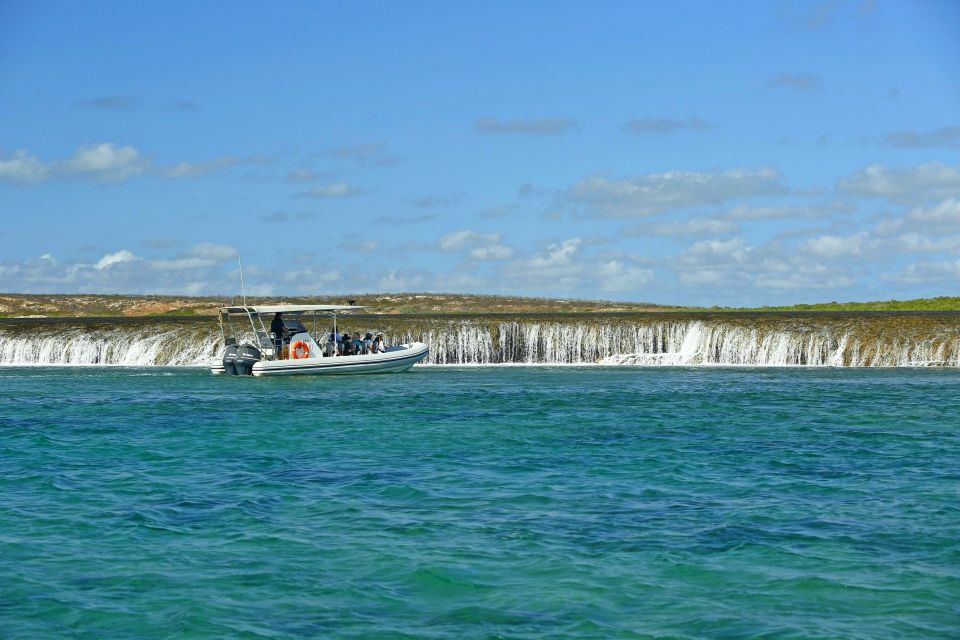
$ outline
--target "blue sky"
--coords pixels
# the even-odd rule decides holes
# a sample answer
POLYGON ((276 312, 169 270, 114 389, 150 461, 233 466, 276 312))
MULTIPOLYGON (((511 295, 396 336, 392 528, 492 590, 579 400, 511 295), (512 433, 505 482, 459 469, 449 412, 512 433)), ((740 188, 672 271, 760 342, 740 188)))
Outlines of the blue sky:
POLYGON ((249 292, 280 295, 409 291, 441 291, 616 299, 678 304, 747 305, 960 294, 960 3, 830 0, 825 2, 523 3, 254 3, 0 2, 0 292, 233 294, 238 288, 235 254, 241 253, 249 292))

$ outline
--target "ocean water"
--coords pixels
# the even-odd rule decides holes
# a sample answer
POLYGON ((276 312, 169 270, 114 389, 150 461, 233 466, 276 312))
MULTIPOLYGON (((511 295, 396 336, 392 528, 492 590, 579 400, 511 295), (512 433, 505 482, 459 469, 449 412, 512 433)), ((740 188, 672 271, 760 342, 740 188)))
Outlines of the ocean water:
POLYGON ((711 368, 416 368, 407 374, 343 378, 243 379, 211 376, 203 370, 152 368, 0 368, 0 638, 27 638, 953 638, 960 637, 960 370, 725 369, 711 368))

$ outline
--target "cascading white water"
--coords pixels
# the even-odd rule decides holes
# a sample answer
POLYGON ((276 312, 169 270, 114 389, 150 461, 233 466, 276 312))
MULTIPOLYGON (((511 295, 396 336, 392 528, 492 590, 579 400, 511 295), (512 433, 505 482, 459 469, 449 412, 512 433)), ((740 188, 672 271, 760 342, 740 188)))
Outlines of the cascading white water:
POLYGON ((431 345, 430 363, 439 364, 476 364, 499 363, 560 364, 596 363, 613 365, 672 366, 717 365, 782 366, 960 366, 960 321, 951 329, 949 325, 918 335, 898 336, 883 332, 870 332, 871 325, 851 327, 847 324, 818 323, 813 327, 786 328, 743 325, 718 321, 673 320, 662 322, 576 323, 554 322, 501 322, 493 331, 474 325, 457 325, 425 332, 409 331, 402 336, 403 340, 421 339, 431 345))
MULTIPOLYGON (((429 364, 587 364, 665 366, 732 365, 767 366, 960 366, 960 318, 889 317, 863 318, 725 317, 673 317, 661 319, 649 317, 635 319, 575 318, 551 321, 526 320, 400 319, 377 318, 388 343, 422 341, 430 346, 429 364)), ((204 366, 220 354, 220 336, 216 328, 194 322, 127 324, 98 323, 90 326, 67 321, 36 325, 0 324, 0 365, 183 365, 204 366)))
POLYGON ((193 327, 151 325, 138 327, 124 326, 106 327, 48 325, 14 330, 0 326, 0 365, 101 365, 140 366, 157 365, 178 366, 206 364, 219 353, 219 331, 197 330, 193 327))

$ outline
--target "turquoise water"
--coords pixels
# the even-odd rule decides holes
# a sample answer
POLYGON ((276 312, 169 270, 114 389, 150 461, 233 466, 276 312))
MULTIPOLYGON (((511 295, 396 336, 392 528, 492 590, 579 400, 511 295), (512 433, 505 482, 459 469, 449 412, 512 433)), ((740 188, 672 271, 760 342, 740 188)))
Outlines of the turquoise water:
POLYGON ((419 368, 407 374, 348 378, 236 379, 174 369, 0 369, 0 638, 647 638, 944 638, 960 636, 960 370, 643 369, 571 368, 419 368))

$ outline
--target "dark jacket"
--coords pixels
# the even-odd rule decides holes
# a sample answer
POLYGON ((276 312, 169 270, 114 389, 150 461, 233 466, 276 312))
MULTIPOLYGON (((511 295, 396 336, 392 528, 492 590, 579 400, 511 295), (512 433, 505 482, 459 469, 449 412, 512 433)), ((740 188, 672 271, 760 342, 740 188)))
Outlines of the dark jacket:
POLYGON ((284 334, 285 326, 283 322, 282 318, 275 316, 271 323, 270 330, 277 338, 281 338, 284 334))

